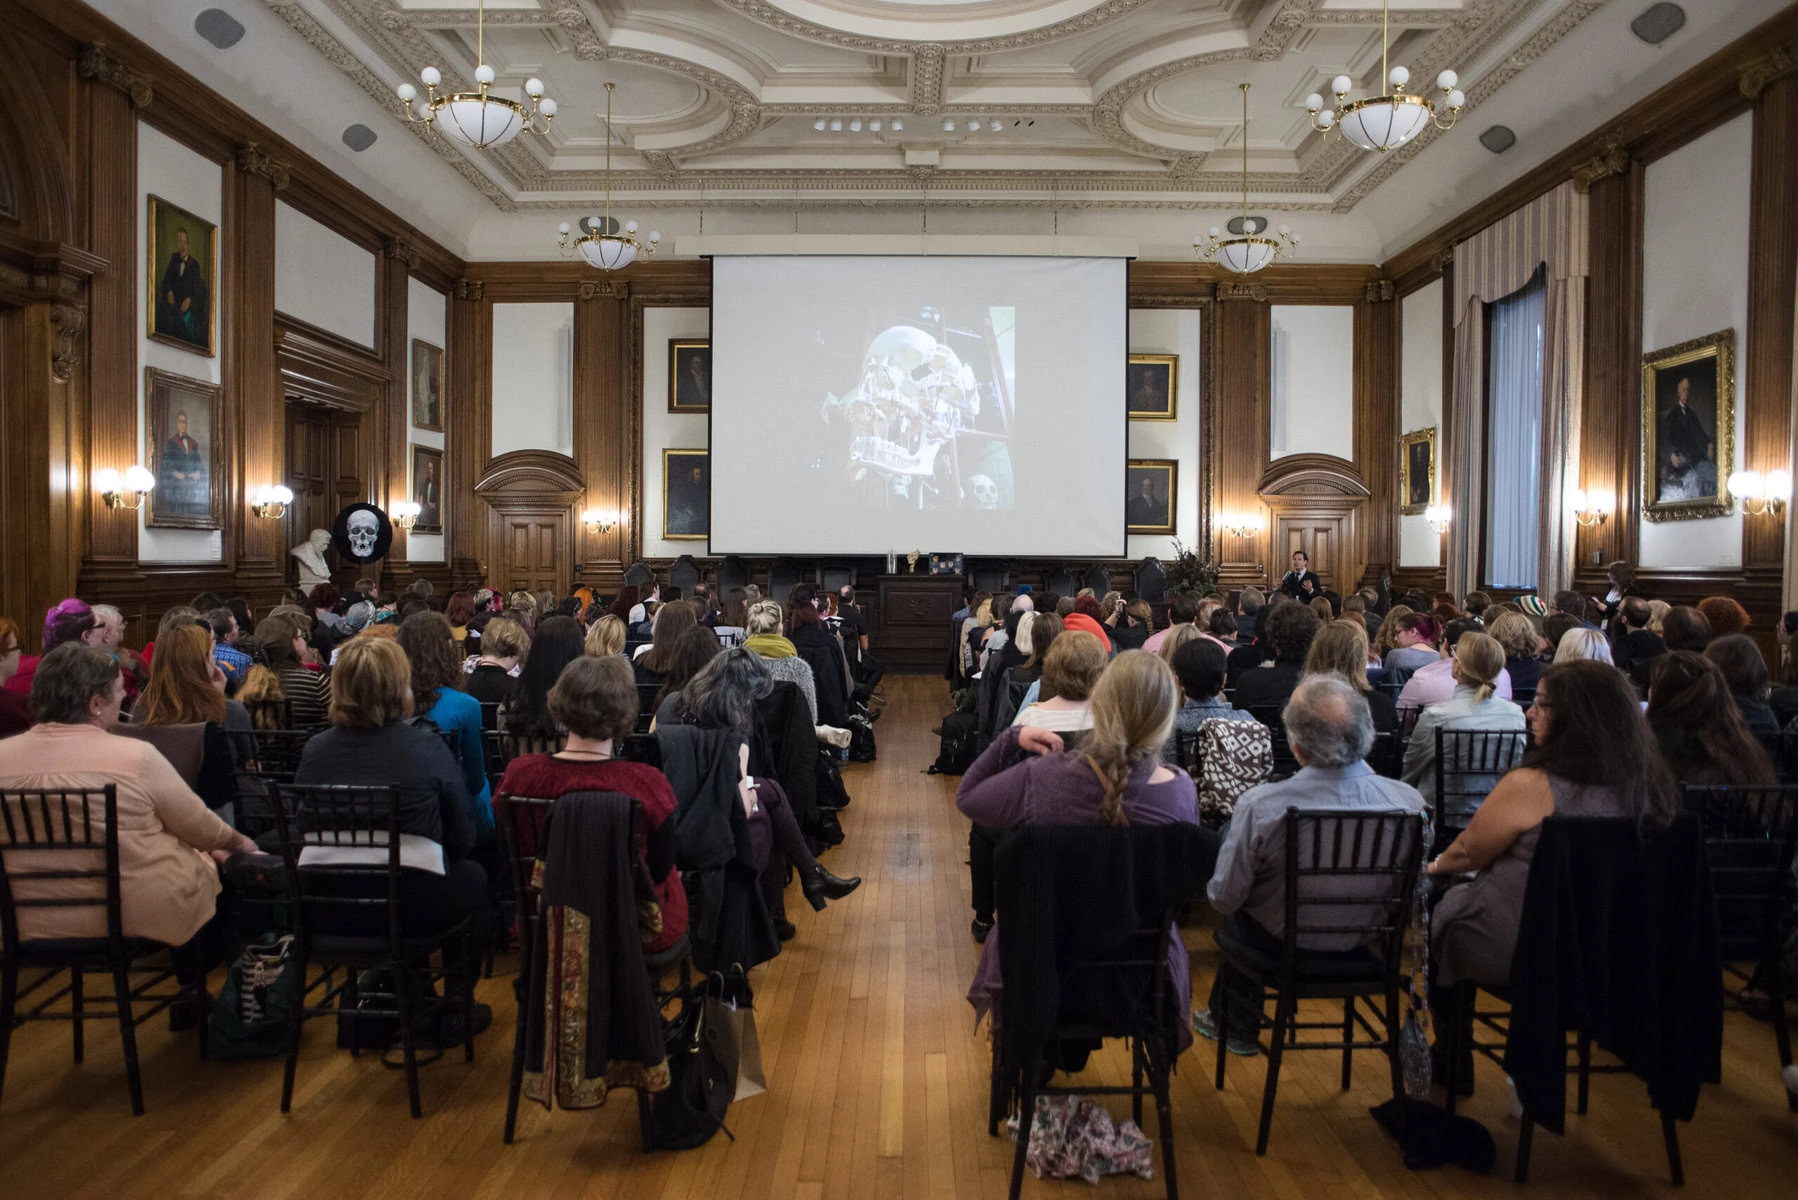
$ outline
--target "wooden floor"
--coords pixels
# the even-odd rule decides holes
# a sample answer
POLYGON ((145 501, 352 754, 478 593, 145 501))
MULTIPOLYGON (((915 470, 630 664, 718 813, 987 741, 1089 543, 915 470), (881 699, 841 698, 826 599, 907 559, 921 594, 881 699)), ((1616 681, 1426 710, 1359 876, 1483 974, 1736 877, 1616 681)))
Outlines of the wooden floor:
MULTIPOLYGON (((826 856, 832 870, 866 878, 859 892, 816 916, 792 893, 799 937, 754 977, 770 1091, 730 1109, 734 1143, 721 1136, 694 1152, 642 1154, 630 1092, 593 1112, 523 1112, 515 1146, 500 1141, 514 1008, 507 960, 480 992, 497 1016, 471 1067, 456 1053, 423 1070, 424 1119, 408 1119, 403 1074, 335 1050, 331 1022, 309 1025, 293 1114, 279 1115, 280 1061, 201 1065, 187 1036, 176 1041, 156 1021, 140 1031, 148 1115, 130 1117, 116 1031, 90 1026, 86 1065, 72 1067, 67 1027, 34 1024, 16 1033, 0 1119, 0 1195, 19 1197, 502 1197, 758 1198, 999 1197, 1006 1191, 1012 1143, 985 1135, 988 1046, 974 1031, 964 993, 978 954, 968 932, 966 827, 952 806, 954 780, 926 775, 945 694, 939 680, 890 678, 877 765, 848 767, 847 843, 826 856)), ((1453 1168, 1413 1174, 1366 1112, 1388 1096, 1385 1065, 1371 1053, 1358 1059, 1352 1091, 1338 1090, 1338 1058, 1326 1053, 1287 1056, 1269 1155, 1253 1155, 1264 1060, 1230 1060, 1226 1091, 1212 1089, 1209 1042, 1176 1075, 1173 1103, 1181 1187, 1187 1197, 1451 1197, 1520 1194, 1508 1179, 1517 1125, 1507 1117, 1503 1076, 1482 1061, 1477 1094, 1463 1110, 1490 1128, 1499 1145, 1499 1170, 1484 1179, 1453 1168)), ((1681 1128, 1691 1195, 1798 1196, 1798 1116, 1786 1112, 1769 1028, 1733 1013, 1727 1023, 1723 1086, 1706 1089, 1694 1124, 1681 1128)), ((1657 1123, 1641 1084, 1626 1076, 1595 1076, 1590 1115, 1570 1118, 1568 1136, 1537 1135, 1530 1190, 1551 1197, 1670 1195, 1657 1123)), ((1205 995, 1216 960, 1208 928, 1187 930, 1198 996, 1205 995)), ((1161 1197, 1159 1180, 1105 1180, 1106 1197, 1161 1197)), ((1088 1071, 1093 1078, 1127 1079, 1128 1061, 1110 1045, 1088 1071)), ((1026 1181, 1026 1195, 1087 1196, 1085 1183, 1026 1181)))

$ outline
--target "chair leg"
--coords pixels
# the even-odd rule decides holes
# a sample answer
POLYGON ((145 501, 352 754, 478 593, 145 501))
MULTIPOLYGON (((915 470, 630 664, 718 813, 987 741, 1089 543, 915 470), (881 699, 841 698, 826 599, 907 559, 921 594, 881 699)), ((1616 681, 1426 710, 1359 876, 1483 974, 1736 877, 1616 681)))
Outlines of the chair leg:
MULTIPOLYGON (((1215 1072, 1215 1089, 1220 1090, 1224 1089, 1226 1043, 1229 1032, 1227 1016, 1229 1005, 1226 1000, 1211 1011, 1211 1017, 1217 1033, 1215 1048, 1216 1053, 1215 1072)), ((1222 986, 1222 981, 1225 977, 1224 973, 1230 969, 1227 963, 1220 962, 1218 970, 1220 984, 1217 990, 1220 997, 1227 995, 1227 989, 1222 986)))
POLYGON ((1534 1125, 1534 1121, 1526 1112, 1521 1121, 1514 1174, 1514 1181, 1520 1185, 1527 1183, 1528 1171, 1534 1125))
POLYGON ((73 1062, 78 1065, 84 1063, 84 1025, 85 1021, 84 1008, 83 973, 79 966, 70 967, 71 983, 71 993, 73 1062))
POLYGON ((0 1097, 3 1097, 5 1080, 17 999, 17 968, 9 962, 0 971, 0 1097))
POLYGON ((1676 1186, 1683 1186, 1685 1182, 1675 1119, 1670 1113, 1662 1112, 1661 1119, 1663 1136, 1666 1149, 1672 1183, 1676 1186))
POLYGON ((1445 1037, 1446 1057, 1450 1065, 1445 1104, 1447 1112, 1454 1116, 1457 1106, 1457 1088, 1463 1038, 1473 1039, 1472 1014, 1477 998, 1477 988, 1465 982, 1454 985, 1451 994, 1451 1015, 1445 1037))
POLYGON ((133 1114, 141 1117, 144 1111, 140 1069, 135 1034, 135 1020, 130 994, 130 985, 127 963, 117 962, 112 965, 116 1008, 117 1007, 133 1114))
POLYGON ((403 1055, 407 1080, 410 1112, 414 1121, 422 1117, 419 1087, 415 1031, 415 1014, 410 964, 402 959, 394 963, 394 975, 403 1055))
MULTIPOLYGON (((1793 1054, 1787 1016, 1782 974, 1777 965, 1778 957, 1771 957, 1768 962, 1775 964, 1772 969, 1765 972, 1777 1048, 1781 1069, 1791 1065, 1793 1061, 1793 1054)), ((1798 1112, 1798 1093, 1787 1092, 1789 1111, 1798 1112)))
MULTIPOLYGON (((641 1088, 635 1089, 642 1147, 644 1154, 651 1154, 654 1149, 652 1134, 652 1107, 648 1092, 641 1088)), ((509 1135, 506 1141, 510 1142, 509 1135)))
POLYGON ((1401 1130, 1407 1108, 1404 1099, 1406 1094, 1404 1081, 1401 1049, 1402 1029, 1400 1022, 1400 1001, 1397 986, 1388 986, 1386 997, 1386 1047, 1393 1090, 1393 1098, 1398 1110, 1401 1130))
POLYGON ((1271 1124, 1277 1092, 1278 1077, 1288 1029, 1295 1018, 1295 1002, 1285 991, 1278 993, 1273 1030, 1270 1037, 1268 1067, 1257 1139, 1256 1152, 1258 1156, 1265 1155, 1271 1129, 1271 1124))
POLYGON ((1004 1102, 999 1039, 995 1036, 992 1041, 992 1060, 990 1068, 989 1089, 989 1137, 998 1137, 1000 1123, 1004 1116, 1004 1102))
POLYGON ((1021 1086, 1021 1104, 1019 1123, 1008 1195, 1010 1200, 1019 1200, 1025 1168, 1036 1098, 1036 1078, 1041 1068, 1042 1055, 1040 1050, 1027 1059, 1028 1064, 1021 1086))
POLYGON ((1576 1048, 1578 1072, 1577 1081, 1576 1114, 1586 1115, 1588 1108, 1590 1072, 1590 1037, 1588 1032, 1582 1030, 1577 1035, 1576 1048))
POLYGON ((1155 1089, 1156 1109, 1162 1153, 1162 1163, 1168 1200, 1178 1200, 1178 1191, 1171 1111, 1170 1085, 1167 1064, 1151 1068, 1151 1082, 1155 1089))
POLYGON ((1341 1075, 1341 1090, 1348 1091, 1351 1085, 1352 1069, 1352 1050, 1349 1044, 1353 1042, 1355 997, 1351 996, 1344 999, 1343 1043, 1341 1075))
POLYGON ((286 1114, 290 1112, 303 1024, 306 1018, 307 990, 307 961, 303 947, 296 953, 294 963, 297 995, 295 1004, 289 1016, 287 1043, 280 1108, 281 1113, 286 1114))
MULTIPOLYGON (((465 1062, 470 1063, 474 1062, 474 1011, 475 1003, 473 982, 471 980, 465 990, 463 1002, 465 1062)), ((468 942, 465 935, 462 940, 462 954, 460 960, 465 965, 468 961, 468 942)), ((492 978, 491 964, 493 951, 489 950, 487 961, 486 978, 492 978)))
MULTIPOLYGON (((352 1011, 360 1010, 359 972, 352 968, 345 968, 346 974, 343 992, 339 993, 338 1007, 340 1011, 346 1008, 352 1011)), ((350 1051, 353 1058, 360 1056, 360 1037, 353 1037, 350 1051)), ((330 985, 329 981, 336 968, 330 967, 325 969, 324 978, 327 991, 330 985)), ((353 1018, 350 1023, 352 1031, 360 1028, 353 1018)))
MULTIPOLYGON (((527 1013, 528 993, 519 1000, 515 1025, 515 1038, 509 1077, 507 1105, 503 1139, 505 1145, 513 1144, 520 1101, 525 1059, 525 1046, 527 1034, 527 1013)), ((645 1131, 645 1144, 648 1148, 647 1125, 645 1131)), ((639 1100, 644 1095, 639 1089, 639 1100)))
POLYGON ((1132 1118, 1140 1129, 1142 1123, 1142 1110, 1144 1054, 1142 1039, 1134 1035, 1131 1039, 1132 1061, 1132 1118))

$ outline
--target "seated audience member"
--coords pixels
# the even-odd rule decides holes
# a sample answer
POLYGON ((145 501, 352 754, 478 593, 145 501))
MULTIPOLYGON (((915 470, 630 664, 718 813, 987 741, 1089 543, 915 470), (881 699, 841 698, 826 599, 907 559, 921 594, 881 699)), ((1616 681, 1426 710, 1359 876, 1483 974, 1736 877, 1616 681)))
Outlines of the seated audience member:
POLYGON ((1384 658, 1386 654, 1397 647, 1395 640, 1398 633, 1398 623, 1402 618, 1412 615, 1414 610, 1403 604, 1396 604, 1389 609, 1377 630, 1369 629, 1372 640, 1371 655, 1378 658, 1383 670, 1384 658))
POLYGON ((409 667, 413 713, 450 736, 448 744, 461 765, 466 793, 469 797, 478 841, 493 837, 489 782, 486 771, 482 718, 479 702, 460 689, 465 677, 460 667, 462 658, 443 615, 428 610, 406 618, 399 627, 396 639, 406 656, 409 667))
MULTIPOLYGON (((406 653, 395 639, 358 637, 343 645, 334 673, 329 727, 308 740, 296 773, 297 785, 400 785, 401 831, 440 847, 441 862, 405 864, 400 890, 400 920, 403 935, 423 939, 450 925, 468 920, 467 958, 459 958, 460 942, 451 940, 444 953, 449 995, 458 997, 473 988, 492 936, 487 872, 470 855, 477 842, 477 820, 462 767, 438 733, 405 719, 413 714, 413 674, 406 653)), ((376 932, 345 916, 343 928, 312 929, 314 933, 364 934, 376 932)), ((476 1003, 474 1034, 491 1024, 491 1009, 476 1003)), ((444 1045, 461 1041, 461 1028, 444 1028, 440 1036, 444 1045)), ((494 820, 488 808, 483 823, 491 831, 494 820)), ((443 621, 437 613, 409 619, 443 621)), ((459 1024, 446 1014, 445 1027, 459 1024)))
POLYGON ((607 611, 601 614, 588 629, 584 643, 585 652, 588 656, 607 657, 623 654, 626 641, 626 630, 623 622, 607 611))
POLYGON ((763 659, 765 668, 775 682, 794 683, 805 697, 813 725, 819 724, 818 702, 812 670, 804 660, 799 658, 796 647, 783 633, 783 615, 779 604, 771 600, 758 600, 747 611, 745 647, 763 659))
POLYGON ((1667 651, 1686 650, 1702 654, 1715 634, 1712 625, 1704 613, 1697 608, 1689 606, 1678 606, 1669 610, 1663 618, 1661 636, 1667 651))
POLYGON ((748 605, 748 593, 744 587, 733 587, 726 592, 717 622, 714 626, 714 631, 721 644, 728 648, 740 645, 747 636, 746 626, 748 605))
POLYGON ((641 594, 639 588, 632 584, 623 584, 615 596, 607 611, 624 622, 627 628, 642 618, 640 613, 641 605, 641 594), (639 614, 633 617, 633 613, 639 614))
POLYGON ((672 601, 661 604, 652 620, 652 641, 636 651, 633 662, 638 684, 659 684, 673 643, 683 631, 697 625, 696 613, 690 604, 682 601, 672 601))
POLYGON ((238 648, 239 626, 235 616, 229 608, 219 607, 203 614, 203 618, 212 630, 214 640, 213 655, 225 672, 228 680, 234 687, 252 662, 250 656, 238 648))
POLYGON ((1063 620, 1051 612, 1037 612, 1025 631, 1021 634, 1019 649, 1025 656, 1023 661, 1011 669, 1011 678, 1015 685, 1035 685, 1040 681, 1044 662, 1053 643, 1064 631, 1063 620))
MULTIPOLYGON (((1401 710, 1426 708, 1449 700, 1457 691, 1458 683, 1453 672, 1453 663, 1461 639, 1468 633, 1481 633, 1480 622, 1469 618, 1458 618, 1448 624, 1444 631, 1440 658, 1414 672, 1404 685, 1397 699, 1397 707, 1401 710)), ((1512 695, 1511 680, 1502 665, 1494 681, 1498 697, 1509 701, 1512 695)))
POLYGON ((1514 689, 1533 691, 1544 667, 1539 657, 1542 639, 1528 619, 1518 612, 1504 610, 1487 625, 1487 633, 1504 649, 1505 661, 1504 668, 1514 689))
POLYGON ((565 747, 557 752, 522 755, 510 761, 499 788, 503 794, 551 800, 573 792, 607 792, 625 795, 641 804, 638 852, 650 872, 660 909, 660 931, 645 938, 644 951, 654 954, 676 945, 687 932, 687 896, 679 872, 675 868, 674 812, 677 804, 666 778, 657 768, 617 758, 620 740, 634 732, 639 704, 632 671, 620 655, 589 656, 568 665, 549 692, 548 707, 554 721, 568 732, 565 747))
POLYGON ((84 643, 109 652, 119 659, 126 685, 128 698, 136 697, 148 679, 148 666, 137 654, 123 644, 126 627, 122 612, 115 606, 102 604, 92 606, 95 625, 80 637, 84 643))
POLYGON ((193 725, 204 726, 200 736, 201 754, 193 790, 213 809, 221 808, 235 798, 235 774, 240 757, 247 758, 254 749, 238 745, 230 735, 250 732, 254 726, 244 705, 226 698, 226 678, 213 653, 212 634, 202 623, 169 629, 159 640, 161 648, 148 682, 132 713, 132 725, 151 728, 193 725))
POLYGON ((1556 663, 1543 673, 1528 719, 1535 737, 1520 766, 1503 776, 1461 833, 1427 868, 1432 877, 1478 873, 1472 882, 1451 886, 1431 914, 1432 1003, 1438 1021, 1438 1077, 1467 1095, 1472 1089, 1472 1050, 1452 1070, 1439 1051, 1449 1018, 1447 988, 1461 981, 1508 987, 1530 867, 1542 821, 1551 816, 1633 818, 1645 832, 1667 827, 1679 813, 1680 798, 1627 679, 1612 666, 1587 660, 1556 663))
POLYGON ((1122 611, 1122 617, 1112 629, 1112 640, 1119 650, 1144 648, 1153 630, 1153 615, 1151 606, 1139 598, 1127 601, 1122 611))
POLYGON ((1544 618, 1542 624, 1543 638, 1547 648, 1547 656, 1551 662, 1555 651, 1568 632, 1590 628, 1570 615, 1560 612, 1554 612, 1544 618))
MULTIPOLYGON (((221 820, 184 782, 162 754, 145 742, 112 734, 125 693, 119 665, 113 655, 73 639, 48 652, 40 662, 29 698, 36 725, 0 742, 0 788, 117 788, 117 828, 123 934, 180 948, 174 960, 180 981, 190 985, 211 965, 213 939, 200 936, 215 917, 220 886, 217 865, 231 854, 256 851, 256 845, 221 820)), ((14 874, 11 880, 22 939, 101 938, 107 933, 105 906, 45 908, 31 902, 92 893, 90 883, 14 874)), ((203 1017, 184 1010, 175 1020, 203 1017)))
MULTIPOLYGON (((654 698, 652 709, 657 723, 678 720, 680 694, 690 680, 713 659, 726 651, 711 629, 704 626, 698 626, 682 633, 673 646, 669 669, 665 672, 661 689, 654 698)), ((652 723, 651 732, 657 727, 652 723)))
POLYGON ((585 655, 585 636, 580 624, 572 617, 553 612, 541 620, 511 695, 501 704, 498 714, 498 728, 510 733, 538 739, 556 739, 561 733, 549 709, 547 696, 567 664, 585 655))
POLYGON ((1461 607, 1464 614, 1471 617, 1481 617, 1485 610, 1493 606, 1492 598, 1487 592, 1475 590, 1468 593, 1461 607))
POLYGON ((1675 780, 1681 784, 1732 785, 1769 785, 1776 782, 1773 765, 1764 748, 1748 726, 1721 670, 1710 659, 1687 650, 1666 653, 1654 661, 1646 711, 1648 725, 1675 780))
POLYGON ((1227 665, 1228 649, 1218 643, 1216 639, 1205 636, 1194 626, 1188 625, 1176 627, 1170 631, 1170 635, 1155 653, 1172 667, 1173 656, 1181 646, 1197 641, 1202 641, 1218 647, 1225 658, 1227 665))
POLYGON ((1257 619, 1266 602, 1264 595, 1259 588, 1251 586, 1242 589, 1238 595, 1235 611, 1236 621, 1236 640, 1239 645, 1246 645, 1253 641, 1258 631, 1257 619))
POLYGON ((1647 628, 1658 636, 1662 636, 1664 641, 1664 623, 1667 616, 1671 611, 1672 606, 1664 601, 1656 599, 1647 600, 1650 612, 1650 618, 1647 628))
POLYGON ((1575 590, 1568 589, 1555 593, 1549 613, 1562 613, 1571 617, 1583 627, 1596 629, 1597 625, 1590 619, 1591 603, 1585 595, 1575 590))
POLYGON ((1043 661, 1035 699, 1028 692, 1013 722, 1014 727, 1026 726, 1060 732, 1084 731, 1092 727, 1090 700, 1093 689, 1106 666, 1107 656, 1096 635, 1081 629, 1067 628, 1053 643, 1043 661))
POLYGON ((1308 605, 1294 601, 1278 605, 1267 621, 1266 638, 1272 659, 1272 665, 1244 671, 1237 675, 1232 700, 1236 706, 1247 710, 1283 707, 1304 673, 1304 662, 1321 623, 1308 605))
POLYGON ((1226 661, 1228 656, 1239 648, 1235 640, 1236 616, 1219 604, 1212 609, 1204 621, 1193 626, 1200 637, 1214 642, 1226 656, 1226 661))
POLYGON ((474 604, 472 595, 464 590, 457 590, 450 593, 445 602, 443 613, 450 626, 452 637, 456 642, 459 649, 466 649, 469 645, 469 631, 468 626, 474 615, 474 604))
POLYGON ((1213 642, 1195 638, 1179 646, 1171 657, 1170 664, 1180 688, 1181 703, 1175 714, 1172 729, 1162 751, 1163 760, 1177 762, 1177 732, 1196 732, 1206 720, 1254 721, 1254 715, 1235 707, 1221 695, 1226 676, 1226 654, 1213 642))
POLYGON ((1745 634, 1729 634, 1713 638, 1704 652, 1705 657, 1719 669, 1739 710, 1750 731, 1758 736, 1775 736, 1781 728, 1767 702, 1768 676, 1764 658, 1755 642, 1745 634))
MULTIPOLYGON (((1525 727, 1523 710, 1499 693, 1497 683, 1504 673, 1505 651, 1496 639, 1484 634, 1468 631, 1459 633, 1452 656, 1447 662, 1454 688, 1449 698, 1427 705, 1419 715, 1405 751, 1401 779, 1417 788, 1427 801, 1435 799, 1436 733, 1437 729, 1523 731, 1525 727)), ((1466 813, 1447 815, 1465 817, 1466 813)))
POLYGON ((975 651, 984 635, 984 631, 992 622, 992 597, 990 592, 978 591, 971 597, 966 615, 961 619, 957 644, 963 678, 970 677, 976 669, 975 660, 975 651))
POLYGON ((2 686, 15 675, 22 657, 21 630, 10 618, 0 617, 0 739, 21 732, 30 727, 33 722, 28 696, 2 686))
MULTIPOLYGON (((1172 631, 1184 625, 1201 624, 1201 600, 1195 593, 1185 590, 1177 590, 1169 593, 1169 627, 1151 634, 1140 648, 1153 653, 1157 653, 1172 631)), ((1232 630, 1235 622, 1232 617, 1232 630)))
POLYGON ((1779 664, 1775 676, 1775 683, 1769 695, 1769 703, 1783 729, 1798 717, 1798 656, 1791 643, 1793 633, 1798 632, 1798 611, 1785 613, 1775 630, 1779 648, 1779 664))
POLYGON ((525 628, 527 634, 534 638, 536 623, 540 616, 537 597, 533 592, 523 589, 514 589, 506 596, 504 613, 519 623, 525 628))
MULTIPOLYGON (((1080 751, 1064 751, 1062 737, 1046 727, 1012 727, 1000 735, 965 773, 957 791, 956 807, 980 829, 996 831, 1023 825, 1149 825, 1198 822, 1197 797, 1191 776, 1163 765, 1159 754, 1171 735, 1178 691, 1173 672, 1156 655, 1127 650, 1102 671, 1091 693, 1091 730, 1080 751)), ((968 997, 978 1021, 996 1006, 1000 985, 998 931, 988 934, 968 997)), ((1177 931, 1169 943, 1168 965, 1182 1003, 1189 1003, 1190 971, 1186 952, 1177 931)), ((1091 636, 1067 632, 1056 640, 1049 668, 1063 646, 1073 641, 1091 654, 1091 636)), ((1061 1069, 1075 1071, 1084 1064, 1062 1060, 1061 1069)))
POLYGON ((1707 619, 1712 638, 1744 633, 1751 623, 1748 613, 1735 599, 1725 596, 1711 596, 1700 601, 1696 609, 1707 619))
POLYGON ((507 617, 497 616, 487 622, 480 640, 480 653, 463 661, 462 669, 466 675, 464 690, 479 703, 498 705, 508 699, 516 688, 523 660, 531 648, 530 638, 521 625, 507 617))
POLYGON ((1064 630, 1086 632, 1097 638, 1104 653, 1109 657, 1113 650, 1113 644, 1110 639, 1110 630, 1092 614, 1097 608, 1097 603, 1090 597, 1077 598, 1075 610, 1064 619, 1064 630), (1085 604, 1088 611, 1081 611, 1080 604, 1085 604))
MULTIPOLYGON (((1207 891, 1212 907, 1226 919, 1218 936, 1279 958, 1285 921, 1285 842, 1282 824, 1288 809, 1350 809, 1415 812, 1425 809, 1423 797, 1409 785, 1377 775, 1365 761, 1375 740, 1371 713, 1362 695, 1341 679, 1320 675, 1303 680, 1288 700, 1282 718, 1292 753, 1302 768, 1287 780, 1251 787, 1237 802, 1207 891)), ((1262 1005, 1261 989, 1231 974, 1213 985, 1208 1007, 1192 1013, 1193 1030, 1211 1039, 1217 1038, 1216 1013, 1227 1007, 1231 1054, 1254 1055, 1262 1005)), ((1309 936, 1298 949, 1310 952, 1356 951, 1365 941, 1353 934, 1309 936)))
POLYGON ((21 695, 29 695, 33 675, 42 657, 57 646, 72 641, 85 641, 85 636, 97 626, 91 606, 76 598, 70 598, 60 602, 47 611, 44 622, 40 655, 22 656, 11 678, 6 681, 5 688, 21 695))
POLYGON ((1321 625, 1325 625, 1337 618, 1337 614, 1334 606, 1326 596, 1320 596, 1311 600, 1308 605, 1318 618, 1321 625))
POLYGON ((1647 628, 1650 617, 1648 601, 1631 594, 1616 605, 1619 629, 1613 637, 1611 645, 1614 664, 1642 688, 1646 685, 1651 661, 1667 651, 1663 640, 1647 628))
POLYGON ((1581 660, 1592 660, 1614 666, 1610 646, 1602 632, 1589 626, 1579 626, 1565 631, 1555 648, 1554 661, 1558 663, 1581 660))
POLYGON ((1433 616, 1413 612, 1388 622, 1392 627, 1392 647, 1383 658, 1384 680, 1397 684, 1407 681, 1414 672, 1441 660, 1439 645, 1442 635, 1442 628, 1433 616))
POLYGON ((1398 713, 1392 696, 1374 688, 1368 677, 1369 642, 1361 624, 1345 614, 1345 617, 1324 625, 1313 640, 1307 654, 1303 671, 1303 676, 1329 675, 1342 679, 1364 698, 1368 704, 1377 734, 1399 729, 1398 713))
POLYGON ((1258 610, 1250 639, 1243 642, 1229 652, 1227 659, 1227 683, 1232 688, 1242 672, 1257 668, 1272 660, 1272 653, 1267 633, 1268 624, 1274 612, 1292 601, 1284 592, 1275 590, 1258 610))

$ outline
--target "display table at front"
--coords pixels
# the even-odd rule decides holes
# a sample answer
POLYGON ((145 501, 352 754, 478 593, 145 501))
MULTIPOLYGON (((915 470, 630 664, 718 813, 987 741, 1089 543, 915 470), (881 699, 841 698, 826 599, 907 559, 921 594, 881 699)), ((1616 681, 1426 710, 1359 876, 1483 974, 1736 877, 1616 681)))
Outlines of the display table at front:
POLYGON ((961 603, 964 582, 962 577, 899 573, 878 576, 869 646, 875 658, 887 669, 912 672, 941 672, 947 663, 952 636, 950 620, 961 603))

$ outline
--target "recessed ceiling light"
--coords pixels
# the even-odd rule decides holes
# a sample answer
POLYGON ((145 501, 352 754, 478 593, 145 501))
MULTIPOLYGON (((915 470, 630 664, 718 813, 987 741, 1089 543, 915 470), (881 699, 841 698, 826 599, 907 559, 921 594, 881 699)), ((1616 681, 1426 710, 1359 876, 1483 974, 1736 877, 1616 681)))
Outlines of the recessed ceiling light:
POLYGON ((840 118, 830 120, 830 128, 832 132, 841 132, 843 128, 843 124, 840 118))
POLYGON ((1000 132, 1002 127, 1001 122, 997 119, 992 119, 989 123, 989 131, 995 133, 1000 132))
POLYGON ((827 121, 823 118, 819 118, 814 121, 813 126, 814 130, 821 132, 826 130, 828 126, 827 121))
POLYGON ((1502 154, 1513 146, 1517 139, 1513 130, 1503 125, 1493 125, 1481 133, 1478 139, 1484 147, 1494 154, 1502 154))
POLYGON ((194 21, 194 28, 197 34, 214 47, 223 50, 235 46, 245 35, 245 27, 226 11, 218 8, 205 8, 197 14, 194 21))
POLYGON ((882 120, 878 118, 874 118, 869 121, 869 129, 876 133, 881 132, 883 125, 882 120))
POLYGON ((354 123, 345 128, 342 135, 342 140, 349 148, 358 153, 366 150, 377 141, 377 134, 367 126, 359 123, 354 123))
POLYGON ((896 118, 891 123, 890 128, 892 132, 903 132, 904 125, 902 120, 896 118))
POLYGON ((979 120, 971 120, 967 122, 967 130, 970 132, 979 132, 981 128, 979 120))
POLYGON ((943 130, 946 134, 955 132, 957 127, 956 122, 952 119, 945 119, 943 123, 943 130))
POLYGON ((1654 3, 1631 22, 1631 31, 1642 41, 1651 45, 1658 45, 1680 30, 1686 22, 1686 13, 1681 5, 1668 2, 1654 3))
POLYGON ((848 126, 852 132, 861 132, 863 125, 862 119, 858 117, 851 120, 848 126))

